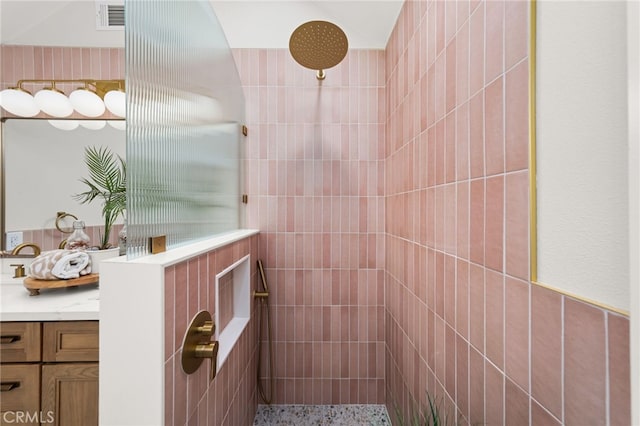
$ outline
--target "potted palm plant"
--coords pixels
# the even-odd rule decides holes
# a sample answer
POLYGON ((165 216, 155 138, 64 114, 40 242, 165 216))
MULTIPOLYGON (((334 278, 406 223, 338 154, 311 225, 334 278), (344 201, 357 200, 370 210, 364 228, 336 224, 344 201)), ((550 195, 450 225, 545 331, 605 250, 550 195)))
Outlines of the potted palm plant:
MULTIPOLYGON (((82 204, 90 203, 97 199, 102 202, 102 215, 104 219, 104 232, 100 234, 100 241, 96 248, 102 250, 113 248, 109 241, 112 228, 115 222, 126 211, 126 164, 124 159, 114 154, 107 147, 85 147, 85 163, 88 169, 89 177, 80 180, 88 187, 87 191, 74 195, 74 198, 82 204)), ((93 269, 97 270, 97 262, 93 269)))

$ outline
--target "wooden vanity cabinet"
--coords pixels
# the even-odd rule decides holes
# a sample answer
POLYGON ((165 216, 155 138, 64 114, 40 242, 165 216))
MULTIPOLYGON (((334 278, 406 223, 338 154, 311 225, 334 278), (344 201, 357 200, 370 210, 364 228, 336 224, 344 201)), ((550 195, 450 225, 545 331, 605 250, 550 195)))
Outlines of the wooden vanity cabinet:
POLYGON ((0 425, 18 424, 29 425, 88 426, 98 424, 98 366, 99 338, 97 321, 60 321, 56 322, 10 322, 0 324, 0 333, 3 338, 0 348, 0 379, 3 387, 0 402, 0 425))

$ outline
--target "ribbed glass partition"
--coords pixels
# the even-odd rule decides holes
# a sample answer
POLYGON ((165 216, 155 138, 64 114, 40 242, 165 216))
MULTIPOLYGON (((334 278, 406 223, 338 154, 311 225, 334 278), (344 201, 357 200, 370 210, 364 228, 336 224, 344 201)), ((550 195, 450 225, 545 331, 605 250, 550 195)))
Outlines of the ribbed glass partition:
POLYGON ((127 257, 132 258, 147 254, 149 237, 165 235, 168 249, 239 227, 240 182, 239 177, 239 144, 244 116, 244 99, 237 70, 221 27, 208 1, 163 1, 129 0, 125 4, 126 15, 125 34, 127 113, 127 164, 128 168, 127 207, 127 257))

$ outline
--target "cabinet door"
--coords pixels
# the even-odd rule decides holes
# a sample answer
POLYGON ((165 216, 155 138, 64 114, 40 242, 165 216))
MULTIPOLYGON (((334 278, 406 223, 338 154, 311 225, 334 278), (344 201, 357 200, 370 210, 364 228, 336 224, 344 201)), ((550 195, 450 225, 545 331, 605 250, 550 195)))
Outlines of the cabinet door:
POLYGON ((91 361, 98 361, 99 353, 99 325, 98 321, 63 321, 59 322, 47 322, 43 323, 43 361, 48 362, 91 361))
POLYGON ((0 425, 20 424, 23 425, 40 425, 40 364, 4 364, 0 366, 0 380, 2 383, 2 389, 0 399, 0 425))
POLYGON ((52 425, 63 426, 87 426, 98 425, 98 363, 69 363, 67 364, 46 364, 42 366, 42 405, 41 410, 45 413, 52 413, 54 420, 52 425))

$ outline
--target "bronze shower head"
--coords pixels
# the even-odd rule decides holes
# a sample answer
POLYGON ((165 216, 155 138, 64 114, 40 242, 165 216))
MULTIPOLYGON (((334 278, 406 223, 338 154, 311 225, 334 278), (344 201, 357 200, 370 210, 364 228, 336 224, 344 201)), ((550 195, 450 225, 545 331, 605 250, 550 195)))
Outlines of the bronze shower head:
POLYGON ((289 41, 289 48, 292 56, 299 64, 307 68, 317 70, 317 78, 322 81, 325 77, 324 69, 330 68, 340 63, 346 55, 348 47, 348 41, 346 35, 339 27, 332 23, 325 21, 309 21, 296 28, 292 34, 289 41))

